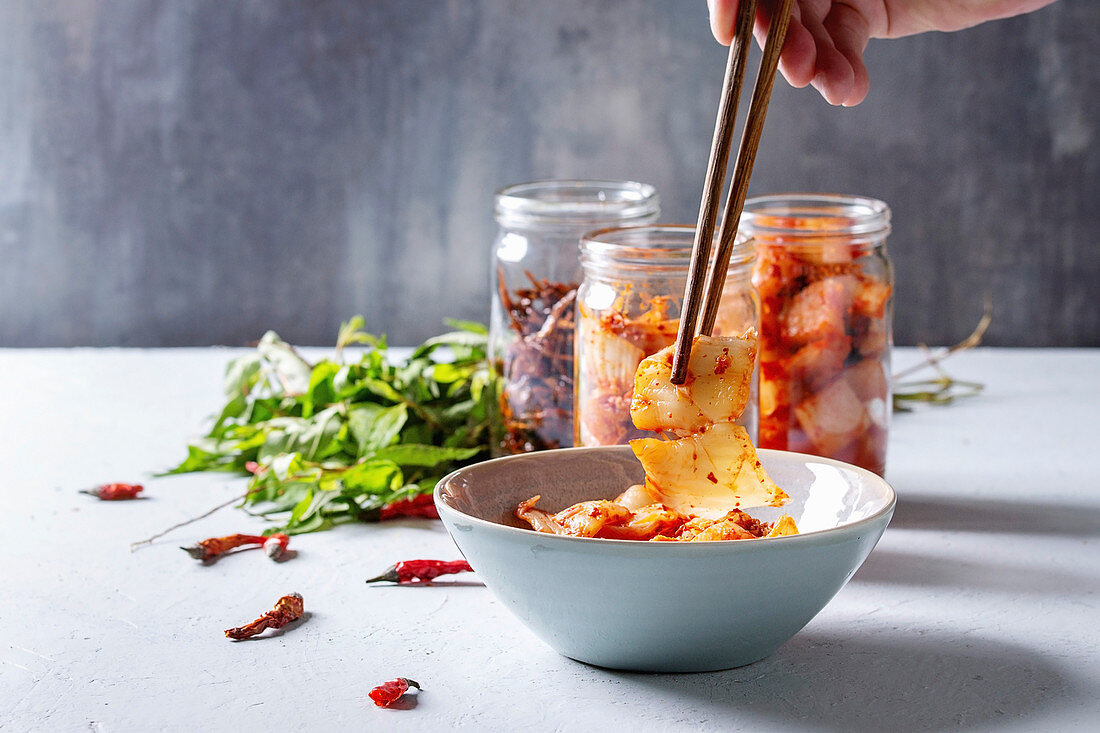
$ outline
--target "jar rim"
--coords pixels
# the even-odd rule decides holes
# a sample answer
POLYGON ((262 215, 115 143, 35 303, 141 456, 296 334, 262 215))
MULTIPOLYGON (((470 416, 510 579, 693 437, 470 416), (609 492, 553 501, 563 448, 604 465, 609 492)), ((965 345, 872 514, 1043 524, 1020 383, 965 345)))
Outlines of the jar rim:
MULTIPOLYGON (((687 270, 690 264, 696 229, 695 225, 658 223, 649 225, 610 227, 587 233, 581 238, 581 263, 583 268, 605 266, 636 268, 673 268, 687 270)), ((733 269, 752 263, 756 257, 752 237, 743 231, 737 231, 728 268, 733 269)), ((714 248, 718 247, 718 232, 714 236, 714 248)))
POLYGON ((819 237, 854 236, 868 237, 872 236, 885 237, 890 231, 891 212, 888 205, 880 200, 859 195, 793 192, 748 197, 740 221, 740 229, 754 236, 773 236, 788 235, 799 239, 819 237))
POLYGON ((511 185, 498 190, 495 195, 495 217, 500 225, 519 228, 597 226, 614 222, 641 222, 659 213, 659 198, 653 185, 633 181, 619 180, 546 179, 511 185))

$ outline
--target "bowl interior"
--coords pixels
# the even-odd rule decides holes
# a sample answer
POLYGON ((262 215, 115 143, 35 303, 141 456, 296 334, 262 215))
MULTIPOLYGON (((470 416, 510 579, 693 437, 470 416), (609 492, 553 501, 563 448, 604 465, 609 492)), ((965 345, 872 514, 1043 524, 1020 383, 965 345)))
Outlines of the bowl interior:
MULTIPOLYGON (((555 512, 580 501, 613 498, 632 484, 641 483, 645 474, 628 446, 607 447, 563 449, 496 459, 462 469, 444 479, 439 486, 438 497, 448 507, 468 517, 496 524, 529 529, 512 514, 518 504, 536 494, 543 496, 538 506, 547 511, 555 512)), ((750 514, 769 522, 785 513, 792 515, 802 534, 826 530, 866 519, 888 508, 894 502, 894 495, 888 484, 875 474, 834 460, 794 453, 764 449, 757 452, 774 481, 790 495, 791 501, 782 508, 760 507, 746 509, 750 514)))

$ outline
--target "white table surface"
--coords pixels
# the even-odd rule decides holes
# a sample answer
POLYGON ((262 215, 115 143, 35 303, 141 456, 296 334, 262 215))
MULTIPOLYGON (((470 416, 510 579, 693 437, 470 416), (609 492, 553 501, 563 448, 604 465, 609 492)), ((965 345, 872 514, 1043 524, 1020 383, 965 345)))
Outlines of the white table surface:
MULTIPOLYGON (((908 730, 973 729, 1066 731, 1092 729, 1100 715, 1100 544, 1100 350, 980 350, 951 357, 950 373, 988 385, 978 398, 894 417, 887 476, 901 496, 894 521, 865 565, 820 615, 772 657, 739 670, 693 675, 643 675, 594 668, 559 656, 533 636, 477 583, 412 588, 367 586, 362 581, 400 559, 459 557, 439 522, 416 521, 348 526, 291 540, 298 557, 277 564, 252 551, 203 567, 177 548, 206 537, 262 528, 258 521, 231 507, 131 555, 128 544, 243 492, 244 479, 218 474, 149 478, 183 457, 187 440, 219 406, 221 369, 238 350, 0 350, 3 390, 0 447, 0 728, 7 730, 438 730, 459 727, 481 730, 908 730), (308 618, 275 637, 234 644, 221 631, 252 619, 290 590, 304 594, 308 618), (412 677, 425 687, 414 709, 377 709, 365 695, 374 684, 398 676, 412 677), (108 481, 144 481, 145 500, 101 503, 75 490, 108 481)), ((895 367, 915 361, 914 350, 899 350, 895 367)))

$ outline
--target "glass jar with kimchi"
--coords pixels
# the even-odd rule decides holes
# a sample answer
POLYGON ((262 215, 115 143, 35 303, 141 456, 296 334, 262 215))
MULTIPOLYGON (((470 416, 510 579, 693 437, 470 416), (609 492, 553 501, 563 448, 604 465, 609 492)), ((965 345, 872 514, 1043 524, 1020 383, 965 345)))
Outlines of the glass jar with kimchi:
MULTIPOLYGON (((632 423, 630 409, 636 368, 643 359, 674 343, 691 256, 695 227, 683 225, 657 225, 607 229, 587 234, 581 245, 581 262, 585 277, 578 291, 576 358, 577 393, 574 426, 576 444, 587 446, 623 444, 634 438, 653 436, 651 432, 638 430, 632 423)), ((749 237, 739 234, 732 254, 713 335, 739 335, 758 324, 758 301, 750 280, 754 248, 749 237)), ((753 439, 756 435, 756 380, 754 374, 749 404, 739 421, 753 439)))
POLYGON ((493 255, 494 294, 492 299, 490 329, 490 357, 499 391, 499 412, 495 415, 493 449, 497 455, 572 446, 573 434, 575 297, 581 274, 577 250, 583 233, 604 227, 653 223, 659 214, 659 200, 652 185, 623 181, 546 180, 510 186, 495 194, 495 216, 499 227, 493 255))
POLYGON ((784 449, 834 458, 884 474, 891 406, 891 373, 893 270, 885 248, 891 214, 885 202, 861 197, 825 194, 784 194, 748 198, 741 221, 741 231, 754 238, 758 254, 752 278, 761 301, 761 325, 759 338, 760 404, 759 447, 784 449))

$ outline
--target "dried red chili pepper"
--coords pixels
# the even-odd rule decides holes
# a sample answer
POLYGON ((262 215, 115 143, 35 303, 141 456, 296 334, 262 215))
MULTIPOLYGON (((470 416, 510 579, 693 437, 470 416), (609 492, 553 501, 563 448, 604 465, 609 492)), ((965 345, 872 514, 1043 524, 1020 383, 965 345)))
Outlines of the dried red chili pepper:
POLYGON ((430 581, 439 576, 473 571, 472 567, 465 560, 450 561, 422 560, 409 560, 398 562, 383 573, 373 578, 366 580, 367 583, 382 582, 389 582, 401 584, 430 581))
POLYGON ((391 503, 385 506, 380 510, 379 521, 383 521, 400 517, 421 517, 438 519, 439 515, 434 503, 433 496, 429 493, 391 503))
POLYGON ((393 502, 382 507, 362 512, 360 516, 362 521, 373 522, 385 521, 405 517, 414 517, 436 519, 440 518, 435 507, 432 495, 428 493, 393 502))
POLYGON ((111 501, 135 499, 145 488, 140 484, 116 483, 110 483, 101 485, 93 489, 80 490, 80 493, 91 495, 103 500, 111 501))
POLYGON ((241 627, 236 627, 225 631, 226 638, 237 640, 249 638, 258 634, 269 628, 278 629, 300 618, 304 611, 304 604, 303 597, 297 593, 292 593, 280 598, 276 603, 273 610, 265 613, 254 621, 241 627))
POLYGON ((260 545, 271 560, 278 560, 286 550, 289 542, 289 535, 278 533, 270 536, 240 534, 211 538, 199 542, 192 546, 181 548, 195 559, 202 561, 206 561, 219 556, 232 549, 246 545, 260 545))
POLYGON ((405 695, 410 687, 420 690, 420 686, 416 681, 406 678, 397 678, 375 687, 367 694, 370 698, 377 706, 384 707, 388 707, 405 695))

